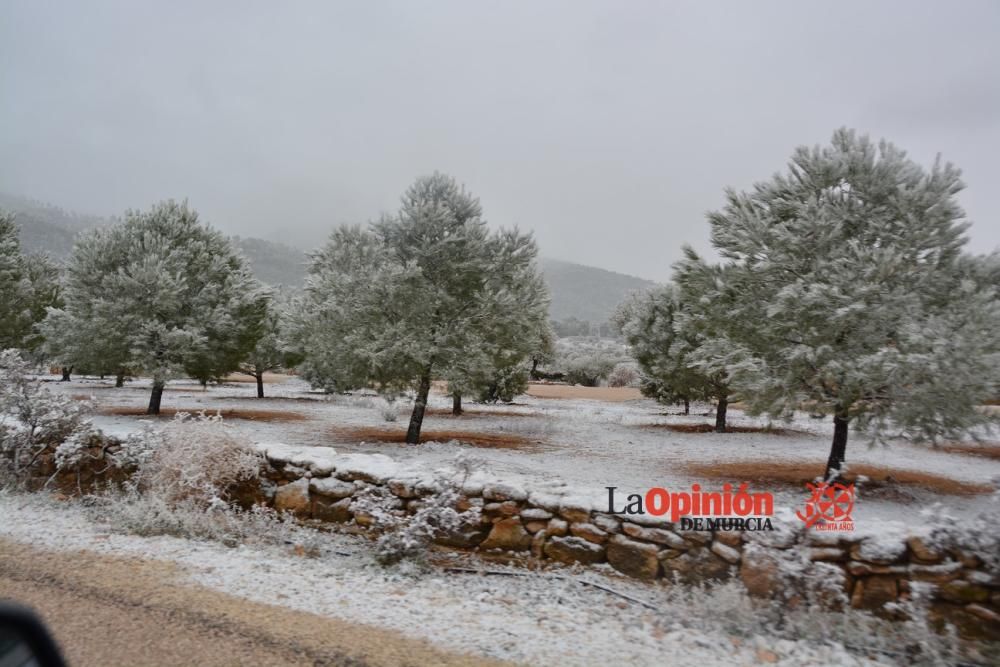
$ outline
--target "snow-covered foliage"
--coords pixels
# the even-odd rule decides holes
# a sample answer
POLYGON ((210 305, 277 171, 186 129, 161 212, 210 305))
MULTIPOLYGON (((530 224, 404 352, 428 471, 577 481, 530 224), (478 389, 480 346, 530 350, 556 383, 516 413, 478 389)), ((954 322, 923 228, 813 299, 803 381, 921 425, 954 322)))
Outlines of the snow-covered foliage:
POLYGON ((297 344, 307 355, 302 375, 317 387, 342 390, 369 386, 389 395, 411 389, 418 390, 407 441, 417 442, 432 378, 441 378, 476 386, 495 369, 514 366, 527 360, 546 322, 547 293, 536 265, 537 248, 532 238, 513 229, 489 233, 478 202, 447 176, 437 174, 419 179, 405 192, 400 213, 380 220, 367 229, 348 227, 335 230, 326 246, 313 256, 300 321, 297 344))
POLYGON ((608 376, 607 380, 609 387, 633 387, 638 385, 641 377, 638 369, 635 363, 627 362, 617 364, 608 376))
POLYGON ((15 348, 30 350, 37 348, 41 340, 33 328, 45 317, 46 307, 58 305, 60 292, 58 270, 46 256, 26 256, 22 254, 18 237, 18 229, 13 216, 0 212, 0 349, 15 348))
POLYGON ((288 317, 287 307, 272 300, 269 304, 259 331, 260 335, 254 346, 238 366, 238 372, 256 378, 259 399, 264 397, 263 382, 264 373, 281 368, 290 368, 298 363, 302 357, 292 351, 288 339, 288 317))
POLYGON ((370 487, 367 492, 358 496, 352 505, 353 511, 372 518, 379 529, 386 531, 377 539, 375 547, 375 558, 380 564, 389 565, 405 559, 421 562, 434 538, 442 534, 454 534, 474 527, 480 523, 480 508, 476 506, 459 509, 460 502, 463 498, 462 490, 469 478, 482 464, 478 460, 461 455, 454 460, 448 474, 438 473, 433 482, 424 484, 433 492, 421 498, 418 509, 410 514, 398 509, 399 500, 394 496, 385 492, 383 487, 370 487))
POLYGON ((0 352, 0 484, 24 482, 24 476, 32 473, 44 456, 54 455, 64 468, 78 464, 82 447, 96 432, 86 417, 87 403, 74 400, 64 394, 52 392, 45 388, 40 381, 31 377, 32 366, 23 359, 17 350, 10 349, 0 352))
POLYGON ((551 365, 552 370, 563 373, 568 383, 595 386, 607 378, 616 365, 629 360, 625 346, 619 341, 581 337, 559 338, 555 345, 555 358, 551 365))
POLYGON ((149 427, 127 439, 117 457, 118 465, 138 467, 131 483, 143 494, 161 499, 168 504, 185 502, 204 508, 230 500, 229 494, 232 488, 241 483, 258 479, 264 460, 263 455, 256 449, 241 442, 219 416, 191 415, 180 413, 172 420, 161 427, 149 427))
POLYGON ((690 249, 674 280, 701 295, 705 319, 725 327, 695 352, 700 369, 725 372, 751 411, 786 417, 807 403, 835 416, 835 445, 828 468, 840 469, 849 421, 877 437, 900 433, 921 438, 953 437, 989 419, 977 406, 996 395, 1000 373, 1000 307, 995 290, 974 279, 961 255, 967 223, 955 197, 962 187, 957 168, 937 162, 927 171, 890 143, 875 144, 849 130, 838 130, 828 148, 797 148, 786 175, 777 175, 746 193, 728 192, 726 208, 710 215, 713 242, 724 263, 710 266, 690 249))
POLYGON ((642 389, 644 394, 666 404, 688 403, 694 401, 717 401, 722 413, 719 418, 725 424, 725 404, 731 393, 724 371, 705 372, 694 364, 692 353, 710 336, 705 328, 708 323, 705 317, 691 318, 690 311, 698 306, 698 299, 689 289, 685 292, 672 283, 633 296, 622 304, 614 315, 614 319, 639 366, 643 374, 642 389))
POLYGON ((169 201, 154 205, 148 212, 128 211, 123 222, 85 234, 78 242, 67 267, 64 309, 51 309, 43 328, 52 355, 67 365, 75 363, 112 374, 125 367, 154 377, 154 394, 157 399, 165 381, 181 373, 205 379, 218 378, 235 369, 258 339, 270 294, 253 278, 243 258, 236 253, 224 236, 199 222, 197 214, 185 204, 169 201))

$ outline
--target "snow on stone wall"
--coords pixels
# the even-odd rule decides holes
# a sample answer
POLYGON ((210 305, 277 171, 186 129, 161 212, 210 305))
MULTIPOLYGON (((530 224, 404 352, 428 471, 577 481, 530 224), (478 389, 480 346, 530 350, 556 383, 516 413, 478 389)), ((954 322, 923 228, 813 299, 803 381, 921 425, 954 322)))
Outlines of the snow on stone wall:
MULTIPOLYGON (((808 531, 794 518, 778 516, 773 521, 775 532, 685 531, 661 517, 613 515, 599 510, 585 499, 549 492, 541 493, 493 480, 466 480, 459 509, 475 506, 481 508, 482 523, 457 534, 440 534, 435 541, 451 547, 514 553, 541 561, 583 566, 605 563, 624 575, 640 579, 697 583, 739 577, 753 596, 783 599, 789 606, 818 601, 834 608, 845 605, 874 611, 887 617, 900 617, 907 601, 927 590, 931 616, 953 622, 964 635, 1000 639, 1000 567, 969 536, 968 547, 953 535, 946 539, 899 534, 860 538, 848 534, 808 531)), ((259 445, 270 466, 264 477, 273 485, 262 489, 260 499, 303 520, 343 523, 374 529, 374 518, 359 510, 358 498, 376 487, 397 499, 395 512, 414 513, 425 496, 435 493, 435 479, 424 471, 405 469, 384 455, 338 454, 331 448, 259 445)))

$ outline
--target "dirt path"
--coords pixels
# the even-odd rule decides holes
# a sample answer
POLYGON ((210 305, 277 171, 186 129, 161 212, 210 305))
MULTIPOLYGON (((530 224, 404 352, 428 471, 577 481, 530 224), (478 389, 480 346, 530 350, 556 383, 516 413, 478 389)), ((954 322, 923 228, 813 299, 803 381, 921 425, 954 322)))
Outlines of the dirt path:
POLYGON ((181 583, 172 566, 158 561, 113 558, 85 552, 49 552, 0 538, 0 598, 12 599, 35 608, 48 624, 72 667, 95 665, 198 665, 202 667, 221 665, 324 665, 353 667, 442 665, 498 665, 502 663, 444 652, 421 641, 402 637, 398 633, 243 600, 210 590, 181 583))

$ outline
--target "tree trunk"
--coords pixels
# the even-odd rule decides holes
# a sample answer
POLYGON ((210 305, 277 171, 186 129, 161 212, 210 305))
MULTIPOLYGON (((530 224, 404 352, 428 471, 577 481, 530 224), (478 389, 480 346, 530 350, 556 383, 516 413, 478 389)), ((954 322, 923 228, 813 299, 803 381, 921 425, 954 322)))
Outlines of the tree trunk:
POLYGON ((538 358, 532 358, 532 364, 531 369, 529 374, 529 378, 533 380, 537 380, 538 378, 537 372, 537 368, 539 364, 538 358))
POLYGON ((431 384, 430 366, 428 367, 420 379, 417 394, 407 432, 406 439, 406 444, 418 444, 420 440, 420 433, 421 429, 431 384))
POLYGON ((462 402, 462 397, 461 393, 453 393, 453 402, 452 415, 458 416, 463 413, 462 402))
POLYGON ((728 405, 728 397, 719 397, 717 405, 715 427, 715 432, 720 433, 725 433, 727 429, 727 422, 726 417, 728 405))
POLYGON ((846 447, 848 439, 849 418, 846 410, 839 410, 834 416, 834 434, 831 449, 824 476, 827 481, 833 482, 842 480, 840 472, 846 459, 846 447))
POLYGON ((116 380, 115 387, 120 388, 124 386, 125 370, 120 368, 116 376, 116 380))
POLYGON ((690 403, 689 399, 685 398, 683 402, 684 406, 684 415, 686 416, 690 414, 690 403))
POLYGON ((61 369, 61 375, 62 373, 61 381, 66 382, 71 381, 71 373, 73 368, 72 366, 68 367, 63 366, 61 369))
POLYGON ((161 400, 165 384, 163 380, 154 378, 150 399, 146 414, 149 415, 159 415, 161 400))
POLYGON ((255 374, 257 389, 257 398, 264 398, 264 390, 263 375, 263 371, 259 371, 255 374))

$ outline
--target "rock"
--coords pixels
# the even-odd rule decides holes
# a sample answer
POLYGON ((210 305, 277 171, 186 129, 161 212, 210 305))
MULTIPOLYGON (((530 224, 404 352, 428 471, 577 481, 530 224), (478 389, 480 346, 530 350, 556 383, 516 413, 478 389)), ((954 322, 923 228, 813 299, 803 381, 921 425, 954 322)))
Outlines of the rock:
POLYGON ((548 526, 548 522, 544 521, 529 521, 524 524, 527 531, 533 534, 543 530, 548 526))
POLYGON ((663 550, 658 554, 658 558, 662 565, 666 560, 670 560, 677 557, 681 555, 686 552, 681 550, 671 549, 668 548, 663 550))
POLYGON ((848 572, 853 576, 859 577, 875 575, 904 574, 908 571, 902 566, 877 565, 856 561, 850 561, 847 566, 848 572))
POLYGON ((419 494, 411 481, 395 479, 389 481, 387 485, 390 492, 394 495, 400 498, 409 499, 417 497, 419 494))
POLYGON ((538 507, 551 512, 557 512, 562 501, 562 496, 545 493, 532 492, 529 497, 529 501, 531 505, 538 507))
POLYGON ((584 523, 589 522, 590 516, 590 512, 589 508, 564 503, 560 505, 559 512, 560 516, 572 523, 584 523))
POLYGON ((675 578, 687 583, 700 583, 704 581, 726 579, 729 575, 730 563, 717 556, 710 549, 698 548, 686 552, 675 558, 663 560, 665 575, 671 579, 675 578))
POLYGON ((571 534, 597 544, 604 544, 608 539, 608 534, 596 526, 590 523, 572 523, 569 528, 571 534))
POLYGON ((594 513, 591 520, 592 523, 608 533, 616 534, 621 532, 621 522, 616 518, 606 514, 594 513))
POLYGON ((956 580, 940 585, 937 590, 937 597, 948 601, 961 603, 980 602, 986 602, 990 596, 990 590, 961 580, 956 580))
POLYGON ((483 499, 477 497, 461 496, 456 504, 455 509, 459 512, 464 512, 468 511, 474 507, 482 508, 484 505, 483 499))
POLYGON ((719 541, 714 541, 711 546, 710 550, 716 555, 731 564, 735 564, 739 562, 741 557, 740 551, 719 541))
POLYGON ((507 501, 511 500, 520 502, 527 499, 527 494, 523 489, 507 484, 496 483, 487 485, 483 488, 482 495, 486 500, 501 501, 507 501))
POLYGON ((769 598, 773 596, 781 589, 782 583, 780 562, 777 556, 765 549, 752 546, 746 548, 743 553, 740 569, 740 576, 748 592, 752 596, 762 598, 769 598))
POLYGON ((879 610, 887 603, 896 601, 898 596, 897 580, 893 577, 875 575, 859 579, 855 584, 851 600, 851 606, 858 609, 879 610))
POLYGON ((644 527, 628 522, 622 522, 622 528, 623 532, 630 537, 660 544, 676 549, 686 549, 691 545, 682 538, 682 537, 671 531, 659 528, 650 528, 644 527))
POLYGON ((511 501, 505 501, 503 502, 495 502, 486 504, 482 509, 483 513, 491 517, 506 517, 517 516, 519 509, 518 503, 511 501))
POLYGON ((547 521, 553 517, 552 513, 540 508, 528 507, 521 511, 521 516, 524 521, 547 521))
POLYGON ((834 547, 809 548, 808 553, 809 559, 814 562, 842 562, 847 560, 848 554, 842 549, 834 547))
POLYGON ((995 625, 995 627, 1000 628, 1000 613, 997 612, 979 604, 968 604, 965 608, 968 612, 986 621, 995 625))
POLYGON ((558 518, 553 518, 548 522, 547 531, 548 534, 554 536, 564 536, 568 534, 568 522, 558 518))
MULTIPOLYGON (((546 534, 544 530, 540 530, 534 534, 531 545, 531 552, 533 557, 540 560, 544 557, 544 549, 546 541, 546 534)), ((534 523, 540 524, 544 527, 544 522, 531 522, 534 523)))
POLYGON ((294 482, 289 483, 277 488, 275 495, 274 508, 279 511, 289 512, 300 518, 309 518, 311 507, 309 492, 309 479, 302 478, 294 482))
POLYGON ((526 531, 519 518, 502 519, 494 523, 486 540, 479 546, 483 549, 498 549, 516 551, 523 551, 531 548, 532 536, 526 531))
POLYGON ((694 544, 703 546, 708 544, 712 538, 712 533, 708 531, 685 531, 680 534, 684 539, 694 544))
POLYGON ((481 544, 486 538, 490 531, 491 526, 487 525, 478 524, 465 527, 455 530, 443 531, 438 529, 433 536, 433 541, 438 544, 449 547, 456 548, 472 548, 481 544))
POLYGON ((614 535, 607 544, 607 560, 616 570, 634 578, 650 580, 656 578, 660 571, 660 563, 658 557, 659 549, 653 545, 631 540, 622 535, 614 535))
POLYGON ((309 492, 334 499, 340 499, 349 497, 353 495, 356 489, 354 484, 331 477, 326 478, 313 478, 309 483, 309 492))
POLYGON ((943 555, 935 550, 929 548, 921 538, 917 537, 911 537, 907 539, 906 543, 914 558, 925 563, 940 563, 943 559, 943 555))
POLYGON ((717 531, 715 534, 715 540, 733 548, 739 548, 743 541, 743 536, 742 531, 717 531))
POLYGON ((901 541, 896 542, 867 538, 851 547, 851 557, 855 560, 859 560, 882 565, 888 565, 896 562, 902 558, 905 554, 907 546, 905 542, 901 541))
POLYGON ((550 537, 544 547, 544 554, 551 559, 566 564, 580 563, 585 564, 591 564, 603 562, 605 558, 605 550, 601 546, 578 537, 550 537))
POLYGON ((328 522, 343 523, 351 520, 352 514, 350 508, 353 501, 349 498, 343 498, 339 500, 334 500, 329 497, 316 495, 312 498, 312 517, 317 520, 328 522))

